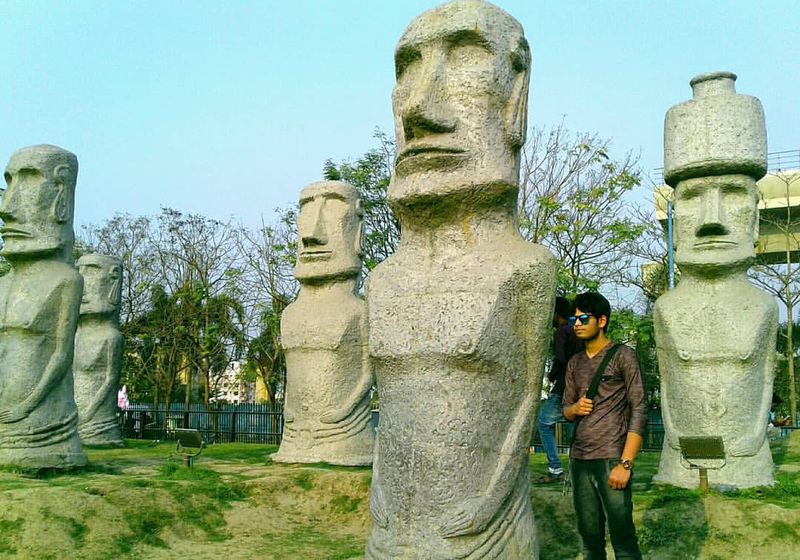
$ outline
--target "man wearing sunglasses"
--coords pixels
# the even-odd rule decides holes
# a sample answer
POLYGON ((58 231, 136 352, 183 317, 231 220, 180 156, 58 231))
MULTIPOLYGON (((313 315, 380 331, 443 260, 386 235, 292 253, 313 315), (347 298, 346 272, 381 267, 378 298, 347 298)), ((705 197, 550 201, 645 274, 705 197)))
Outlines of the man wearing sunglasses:
POLYGON ((641 446, 646 420, 646 411, 643 381, 635 352, 624 344, 618 347, 602 372, 594 398, 588 398, 587 393, 605 357, 616 345, 605 336, 611 310, 608 300, 600 294, 589 292, 577 296, 575 314, 569 318, 577 338, 584 342, 585 350, 572 357, 567 366, 563 402, 563 413, 567 420, 576 421, 570 464, 578 529, 583 542, 583 555, 586 560, 605 559, 605 524, 607 520, 616 560, 641 558, 632 515, 632 495, 631 486, 633 462, 641 446))

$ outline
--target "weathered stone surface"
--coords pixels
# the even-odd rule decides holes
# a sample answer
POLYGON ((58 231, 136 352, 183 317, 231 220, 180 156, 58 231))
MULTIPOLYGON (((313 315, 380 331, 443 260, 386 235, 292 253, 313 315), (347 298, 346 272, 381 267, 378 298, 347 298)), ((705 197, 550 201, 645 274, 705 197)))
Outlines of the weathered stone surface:
POLYGON ((0 204, 0 218, 4 223, 0 231, 4 243, 1 254, 11 263, 11 271, 0 279, 0 464, 28 468, 66 468, 87 464, 77 432, 78 413, 74 398, 72 366, 74 342, 83 285, 82 279, 72 265, 74 192, 78 168, 76 155, 55 146, 39 145, 21 149, 12 155, 5 171, 6 190, 0 204))
POLYGON ((312 184, 301 192, 298 220, 298 257, 295 275, 302 285, 297 300, 285 309, 281 323, 281 336, 287 363, 287 389, 284 414, 285 422, 283 437, 279 451, 271 457, 278 462, 305 463, 324 462, 343 465, 368 465, 372 463, 374 440, 369 402, 369 395, 373 380, 366 349, 367 340, 365 304, 356 294, 361 265, 361 239, 363 214, 356 188, 342 182, 329 181, 312 184))
POLYGON ((662 412, 665 425, 665 441, 656 481, 690 488, 699 486, 698 472, 682 465, 678 438, 685 436, 722 436, 728 461, 721 470, 708 470, 709 483, 745 487, 773 484, 773 465, 766 436, 767 418, 772 396, 775 341, 778 318, 775 300, 748 282, 746 273, 754 258, 758 219, 756 182, 767 169, 763 113, 757 98, 735 95, 731 73, 706 74, 692 80, 696 105, 681 104, 669 110, 665 127, 665 172, 675 180, 674 207, 676 262, 681 270, 681 280, 677 287, 658 298, 653 312, 661 383, 662 412))
POLYGON ((79 434, 84 445, 124 445, 117 419, 117 393, 122 362, 123 338, 119 330, 119 312, 122 276, 122 263, 117 257, 94 254, 88 254, 81 257, 78 262, 79 271, 84 280, 84 288, 80 311, 80 318, 75 338, 74 374, 75 380, 75 397, 79 412, 79 434))
POLYGON ((673 106, 666 114, 664 129, 664 177, 667 184, 674 187, 683 178, 742 173, 757 178, 765 176, 767 165, 766 158, 767 148, 766 133, 763 109, 759 100, 753 96, 735 94, 735 74, 728 72, 713 72, 696 76, 690 82, 693 92, 693 99, 673 106))
POLYGON ((402 223, 400 249, 371 272, 367 284, 370 356, 377 376, 381 415, 370 500, 373 522, 365 556, 371 559, 517 559, 537 557, 534 519, 529 497, 528 444, 539 401, 542 373, 555 295, 555 262, 548 250, 521 239, 514 222, 519 168, 519 147, 524 143, 530 55, 520 24, 499 8, 481 1, 457 1, 426 12, 412 22, 396 47, 397 82, 393 96, 398 155, 389 193, 390 205, 402 223))

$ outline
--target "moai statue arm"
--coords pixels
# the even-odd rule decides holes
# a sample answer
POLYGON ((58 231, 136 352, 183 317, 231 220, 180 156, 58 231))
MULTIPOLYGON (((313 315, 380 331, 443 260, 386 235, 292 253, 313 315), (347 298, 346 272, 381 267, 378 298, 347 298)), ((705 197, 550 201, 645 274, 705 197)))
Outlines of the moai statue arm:
POLYGON ((540 398, 543 370, 543 359, 548 339, 543 334, 547 329, 547 319, 552 313, 544 313, 537 319, 530 310, 552 309, 554 304, 555 284, 555 273, 553 269, 552 284, 522 298, 517 312, 525 319, 519 322, 525 326, 516 334, 525 348, 525 366, 528 383, 527 394, 518 407, 498 455, 498 461, 484 492, 480 495, 465 500, 455 513, 440 529, 440 533, 447 538, 478 533, 484 530, 497 514, 517 483, 514 471, 520 468, 521 449, 527 453, 530 437, 530 427, 538 410, 536 406, 540 398))
POLYGON ((380 481, 379 463, 378 454, 379 445, 375 444, 373 455, 372 480, 370 491, 369 509, 373 522, 378 526, 384 528, 388 527, 388 516, 386 510, 385 502, 380 481))
POLYGON ((734 439, 731 446, 727 451, 728 456, 754 456, 762 446, 767 435, 766 427, 772 402, 774 379, 775 353, 773 349, 777 334, 778 317, 777 308, 774 303, 770 301, 771 307, 770 312, 765 320, 768 324, 767 335, 764 340, 769 341, 769 348, 766 352, 762 373, 764 380, 762 393, 759 395, 760 401, 755 421, 750 425, 750 431, 745 433, 741 438, 734 439))
POLYGON ((106 375, 103 384, 95 395, 93 401, 82 416, 84 421, 91 420, 106 400, 110 392, 116 393, 118 381, 117 375, 122 357, 123 341, 122 336, 117 333, 104 343, 106 352, 106 375))
POLYGON ((359 320, 359 328, 361 344, 361 375, 358 381, 339 407, 334 408, 321 415, 320 420, 323 424, 333 424, 338 423, 348 418, 363 399, 372 386, 374 381, 367 345, 368 335, 366 314, 362 313, 359 320))
POLYGON ((679 435, 671 415, 669 395, 669 377, 670 375, 668 361, 666 355, 668 350, 659 343, 667 336, 666 332, 666 328, 662 320, 659 308, 659 302, 656 302, 653 314, 654 325, 660 381, 660 389, 662 420, 664 425, 664 436, 666 444, 675 450, 679 450, 680 446, 677 437, 679 435))
POLYGON ((63 282, 55 291, 60 293, 58 300, 57 311, 58 315, 55 322, 54 349, 37 384, 26 399, 20 403, 8 409, 0 411, 0 422, 5 423, 17 422, 28 416, 32 411, 36 409, 47 394, 60 380, 72 363, 72 358, 74 339, 79 313, 79 304, 83 288, 83 280, 79 277, 75 279, 70 278, 63 282))

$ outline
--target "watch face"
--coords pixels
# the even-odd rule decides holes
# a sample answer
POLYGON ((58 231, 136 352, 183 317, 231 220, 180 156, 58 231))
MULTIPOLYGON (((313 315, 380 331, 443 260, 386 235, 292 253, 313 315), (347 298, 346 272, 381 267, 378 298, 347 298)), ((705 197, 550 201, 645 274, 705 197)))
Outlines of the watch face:
POLYGON ((627 460, 621 460, 620 463, 623 467, 623 468, 627 470, 631 470, 633 465, 632 461, 625 459, 627 460))

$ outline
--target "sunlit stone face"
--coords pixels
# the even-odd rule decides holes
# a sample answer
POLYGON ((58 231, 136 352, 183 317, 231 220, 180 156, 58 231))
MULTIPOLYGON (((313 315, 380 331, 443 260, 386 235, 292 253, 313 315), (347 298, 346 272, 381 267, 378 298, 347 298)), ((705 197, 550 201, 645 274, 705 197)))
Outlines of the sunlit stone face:
POLYGON ((389 194, 390 203, 403 205, 432 196, 441 196, 455 191, 517 188, 520 148, 524 141, 530 56, 521 26, 510 16, 498 8, 487 3, 468 0, 444 5, 424 13, 412 22, 398 43, 395 56, 396 82, 392 100, 395 119, 397 153, 396 166, 389 194))
POLYGON ((84 280, 84 288, 80 311, 81 315, 116 315, 119 310, 121 291, 121 263, 117 258, 103 255, 89 254, 80 258, 77 264, 80 273, 84 280))
POLYGON ((744 175, 723 175, 689 179, 679 182, 675 190, 675 228, 676 262, 680 266, 698 269, 740 268, 748 266, 755 256, 755 243, 758 234, 757 227, 758 214, 756 181, 751 177, 744 175))
POLYGON ((4 173, 5 187, 0 204, 0 218, 4 222, 0 231, 3 241, 2 255, 11 259, 18 256, 51 253, 60 251, 65 258, 71 249, 74 234, 72 230, 74 191, 78 167, 77 158, 71 153, 55 146, 41 145, 21 149, 12 155, 4 173))
POLYGON ((324 281, 330 279, 353 277, 359 273, 361 266, 361 233, 363 225, 362 213, 356 189, 347 183, 331 181, 312 184, 302 191, 300 199, 300 211, 297 219, 298 237, 298 253, 295 276, 301 282, 324 281))

